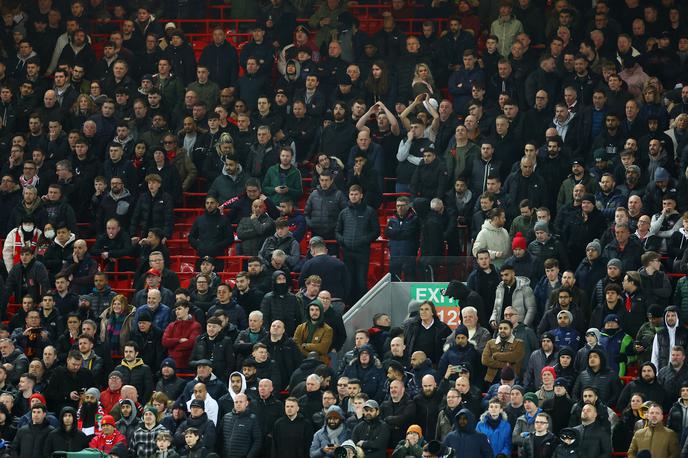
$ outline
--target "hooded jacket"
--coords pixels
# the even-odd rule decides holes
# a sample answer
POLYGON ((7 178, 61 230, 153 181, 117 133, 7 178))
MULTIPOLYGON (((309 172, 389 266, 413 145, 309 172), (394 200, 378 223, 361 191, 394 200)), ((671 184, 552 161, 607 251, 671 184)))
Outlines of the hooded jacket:
POLYGON ((476 431, 475 419, 472 413, 467 409, 461 409, 455 417, 455 429, 447 435, 442 444, 455 450, 462 450, 462 458, 492 458, 493 452, 491 447, 485 434, 476 431), (467 421, 466 426, 459 426, 459 420, 461 417, 465 417, 467 421))
POLYGON ((593 387, 597 389, 599 398, 604 404, 615 406, 620 392, 620 383, 618 375, 607 367, 607 356, 601 348, 596 347, 590 350, 589 354, 597 354, 600 360, 600 367, 595 373, 587 361, 586 369, 581 372, 576 380, 573 390, 572 395, 575 400, 581 399, 583 390, 587 387, 593 387))
POLYGON ((308 316, 306 321, 298 326, 294 334, 294 341, 305 358, 310 351, 316 351, 324 363, 329 364, 329 358, 327 354, 331 348, 333 335, 333 331, 331 327, 325 323, 325 319, 322 302, 317 299, 309 303, 307 311, 308 316), (320 312, 318 319, 313 323, 310 317, 309 309, 311 305, 315 305, 319 308, 320 312))
POLYGON ((350 379, 355 378, 361 380, 361 391, 365 393, 372 399, 379 400, 384 395, 382 392, 386 377, 381 365, 379 361, 375 358, 375 354, 372 346, 365 344, 359 350, 357 356, 344 370, 342 375, 350 379), (360 361, 360 354, 366 350, 370 355, 370 363, 364 367, 360 361))
POLYGON ((72 407, 67 406, 61 409, 59 420, 59 427, 48 434, 45 445, 45 456, 51 456, 53 451, 62 451, 73 452, 80 451, 89 446, 89 442, 87 436, 81 431, 77 429, 77 417, 76 410, 72 407), (65 430, 64 419, 64 415, 70 413, 75 421, 69 431, 65 430))
POLYGON ((129 417, 125 417, 120 414, 120 419, 116 423, 116 430, 120 432, 126 439, 126 443, 130 443, 133 437, 134 431, 139 427, 140 421, 138 417, 138 410, 134 402, 128 399, 124 399, 119 402, 120 406, 125 403, 129 404, 131 407, 131 414, 129 417))
POLYGON ((676 325, 672 327, 666 326, 666 313, 672 311, 679 314, 679 309, 675 306, 666 307, 665 314, 665 326, 658 331, 655 336, 652 347, 652 354, 651 361, 659 371, 669 363, 670 351, 672 346, 679 345, 685 347, 688 342, 688 330, 682 326, 678 318, 676 325))
POLYGON ((237 164, 237 171, 235 175, 230 175, 224 166, 222 169, 222 173, 213 181, 209 190, 208 194, 217 198, 221 203, 234 198, 244 192, 247 176, 241 164, 237 164))
POLYGON ((281 275, 285 275, 284 271, 278 270, 272 274, 272 291, 265 295, 261 304, 261 309, 265 323, 271 323, 276 320, 282 321, 285 326, 285 331, 287 335, 294 335, 297 325, 302 323, 302 309, 296 296, 292 294, 288 291, 289 280, 288 276, 286 285, 277 285, 277 278, 281 275))
POLYGON ((659 382, 657 368, 650 362, 641 363, 639 372, 642 372, 642 368, 649 367, 652 369, 654 376, 652 380, 648 382, 643 377, 639 377, 625 385, 621 393, 617 402, 617 408, 622 411, 628 405, 633 394, 642 392, 644 401, 653 401, 663 406, 667 406, 666 398, 674 393, 667 393, 664 388, 659 382))

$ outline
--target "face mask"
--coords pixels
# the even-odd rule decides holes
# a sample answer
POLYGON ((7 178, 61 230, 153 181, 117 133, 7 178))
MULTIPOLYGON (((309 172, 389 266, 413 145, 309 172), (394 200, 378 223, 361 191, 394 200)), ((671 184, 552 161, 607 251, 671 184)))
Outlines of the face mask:
POLYGON ((285 283, 276 283, 274 289, 275 293, 279 295, 283 295, 287 293, 288 289, 288 285, 285 283))
POLYGON ((22 224, 22 230, 26 232, 32 232, 34 229, 34 225, 32 224, 22 224))
POLYGON ((55 236, 55 231, 53 230, 46 230, 44 233, 45 237, 48 239, 53 239, 55 236))

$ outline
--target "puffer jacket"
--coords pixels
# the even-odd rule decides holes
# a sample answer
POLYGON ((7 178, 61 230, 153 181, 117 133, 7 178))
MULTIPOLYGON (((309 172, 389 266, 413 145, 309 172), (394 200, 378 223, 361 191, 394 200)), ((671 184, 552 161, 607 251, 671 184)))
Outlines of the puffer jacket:
POLYGON ((411 257, 415 257, 417 253, 419 245, 420 222, 418 217, 413 210, 409 210, 403 218, 398 213, 394 213, 388 220, 384 233, 385 237, 389 239, 389 244, 390 256, 411 257))
POLYGON ((261 444, 262 438, 258 420, 256 416, 246 410, 240 413, 233 411, 223 417, 221 434, 223 441, 222 452, 222 456, 228 458, 256 458, 261 448, 261 444))
POLYGON ((587 368, 581 372, 575 382, 572 394, 573 399, 577 401, 582 398, 582 392, 587 387, 595 387, 598 391, 599 400, 607 405, 615 406, 621 390, 619 376, 607 367, 607 357, 604 351, 599 347, 595 347, 588 352, 588 356, 593 353, 598 355, 601 362, 599 370, 595 372, 590 368, 589 363, 586 363, 587 368))
MULTIPOLYGON (((530 282, 529 278, 517 276, 515 289, 512 295, 512 306, 518 311, 519 316, 523 317, 523 323, 530 327, 534 326, 537 312, 537 306, 533 292, 530 286, 530 282)), ((504 297, 505 286, 501 281, 496 290, 494 307, 490 320, 498 322, 503 314, 502 307, 504 297)))
POLYGON ((475 239, 472 252, 475 257, 480 249, 488 249, 491 258, 496 268, 499 269, 505 260, 512 254, 511 245, 511 240, 507 231, 503 228, 497 228, 488 220, 483 222, 482 228, 475 239), (495 257, 498 252, 502 253, 500 258, 495 257))
POLYGON ((354 252, 369 252, 371 243, 377 238, 380 232, 380 227, 376 212, 370 207, 362 203, 354 205, 352 203, 339 214, 335 231, 335 236, 338 243, 345 249, 354 252))
POLYGON ((682 322, 686 322, 688 319, 688 277, 684 277, 679 279, 676 285, 673 298, 673 303, 679 307, 679 320, 682 322))
POLYGON ((168 349, 168 355, 174 359, 177 368, 185 368, 189 367, 189 359, 196 339, 201 333, 201 326, 191 315, 187 319, 174 321, 168 325, 163 334, 162 345, 168 349), (184 338, 188 339, 183 342, 179 341, 184 338))
POLYGON ((241 253, 244 255, 256 256, 267 238, 275 229, 273 220, 265 213, 259 217, 251 220, 250 215, 241 219, 237 227, 237 235, 241 241, 241 253))
POLYGON ((371 356, 371 362, 365 367, 361 365, 359 356, 345 367, 342 375, 350 379, 355 378, 361 380, 361 391, 367 394, 371 399, 380 400, 384 397, 383 389, 386 379, 386 375, 382 368, 381 363, 373 357, 374 351, 371 346, 365 344, 359 350, 359 355, 362 350, 367 350, 371 356))
POLYGON ((216 441, 216 427, 212 420, 209 419, 207 413, 204 412, 200 417, 195 418, 188 416, 177 428, 174 434, 174 443, 177 448, 181 448, 185 445, 184 434, 187 429, 192 427, 198 429, 201 441, 206 448, 210 450, 214 450, 216 441))
POLYGON ((123 383, 135 386, 138 390, 140 402, 145 403, 149 400, 153 390, 153 379, 151 369, 145 364, 141 358, 136 358, 132 363, 128 363, 126 360, 122 360, 121 364, 114 369, 118 371, 123 375, 123 383))
POLYGON ((129 234, 133 237, 145 235, 150 228, 156 227, 162 230, 164 237, 169 238, 172 236, 173 224, 173 198, 169 194, 159 191, 154 198, 149 192, 145 192, 140 195, 131 218, 129 234))
POLYGON ((45 453, 45 446, 49 435, 54 429, 45 419, 43 423, 36 425, 32 423, 19 429, 10 446, 11 453, 12 457, 21 458, 34 458, 40 456, 50 456, 45 453))
MULTIPOLYGON (((310 448, 310 458, 322 458, 335 456, 333 454, 323 454, 322 449, 333 442, 330 438, 327 432, 327 425, 325 425, 315 433, 310 448)), ((344 424, 344 427, 334 442, 336 445, 340 445, 345 441, 350 439, 351 435, 351 431, 344 424)), ((338 406, 334 406, 330 408, 337 412, 343 417, 344 415, 340 407, 338 406)))
POLYGON ((480 417, 480 421, 476 427, 476 431, 483 434, 487 437, 491 447, 495 456, 499 454, 503 454, 507 457, 511 455, 511 428, 506 413, 502 412, 497 428, 493 428, 487 421, 488 412, 484 412, 480 417))
POLYGON ((341 211, 347 207, 348 201, 344 194, 333 186, 325 191, 319 185, 309 196, 304 210, 304 214, 308 226, 312 229, 313 233, 328 239, 334 238, 334 233, 338 216, 341 211))

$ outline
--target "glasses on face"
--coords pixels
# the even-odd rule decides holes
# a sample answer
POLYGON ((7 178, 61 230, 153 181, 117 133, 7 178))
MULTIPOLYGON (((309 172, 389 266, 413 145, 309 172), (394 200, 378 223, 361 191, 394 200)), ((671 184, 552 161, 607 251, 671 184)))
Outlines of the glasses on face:
POLYGON ((533 423, 538 424, 548 424, 548 421, 537 420, 533 423))
POLYGON ((515 315, 515 313, 506 313, 505 312, 504 317, 510 317, 515 315))

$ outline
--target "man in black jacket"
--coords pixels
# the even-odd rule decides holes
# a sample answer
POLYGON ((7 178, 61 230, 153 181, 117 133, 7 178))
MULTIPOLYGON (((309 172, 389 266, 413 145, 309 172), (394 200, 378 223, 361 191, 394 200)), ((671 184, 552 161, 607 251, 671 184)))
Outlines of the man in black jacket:
POLYGON ((10 446, 12 456, 19 458, 33 458, 39 456, 48 456, 44 449, 46 441, 49 435, 55 429, 46 421, 47 410, 44 404, 36 404, 31 410, 31 423, 19 429, 10 446))
POLYGON ((88 447, 89 441, 87 437, 77 426, 77 411, 72 407, 66 406, 61 410, 59 420, 59 427, 48 434, 45 444, 45 456, 51 456, 54 451, 78 452, 88 447))
POLYGON ((378 237, 380 230, 376 212, 371 208, 363 203, 363 191, 359 185, 352 185, 349 191, 350 205, 339 214, 335 233, 337 241, 344 250, 344 262, 349 272, 350 284, 350 292, 349 303, 354 304, 367 290, 368 271, 370 262, 370 244, 378 237))
POLYGON ((579 437, 579 456, 584 456, 590 458, 601 458, 611 456, 611 442, 609 433, 605 431, 603 427, 596 422, 597 414, 597 408, 591 404, 585 404, 581 411, 581 424, 573 428, 578 431, 579 437))
POLYGON ((88 369, 81 367, 83 359, 81 353, 77 350, 71 350, 68 355, 66 366, 57 367, 52 375, 45 394, 50 404, 56 412, 66 406, 77 408, 80 400, 80 393, 89 388, 95 386, 95 382, 91 373, 88 369))
POLYGON ((206 333, 199 336, 197 338, 190 356, 190 364, 194 367, 196 362, 203 359, 207 359, 212 361, 213 373, 220 374, 225 374, 234 369, 235 363, 235 358, 232 341, 225 333, 222 326, 222 322, 219 318, 211 316, 208 320, 206 326, 206 333))
POLYGON ((313 428, 310 422, 299 413, 299 403, 297 399, 293 397, 289 397, 285 402, 284 411, 285 415, 277 420, 274 425, 272 447, 272 456, 278 456, 288 458, 305 458, 309 456, 310 444, 313 438, 313 428), (287 444, 291 445, 288 447, 282 447, 287 444))
MULTIPOLYGON (((205 213, 195 219, 188 237, 189 243, 195 250, 199 258, 206 256, 216 257, 225 255, 228 247, 233 243, 234 235, 230 222, 218 209, 219 205, 218 201, 215 197, 208 195, 205 200, 205 213)), ((224 267, 222 261, 216 260, 215 265, 217 271, 222 271, 224 267)), ((201 260, 197 260, 197 269, 199 269, 201 260)))
POLYGON ((390 448, 395 447, 405 436, 407 429, 413 422, 415 418, 415 403, 406 395, 405 390, 404 382, 400 380, 393 380, 389 386, 389 399, 383 402, 380 411, 380 415, 385 422, 389 426, 390 432, 388 447, 390 448))
MULTIPOLYGON (((258 385, 258 398, 252 402, 251 408, 258 418, 261 432, 263 436, 262 456, 269 456, 273 434, 273 430, 275 423, 280 417, 284 410, 284 404, 274 396, 274 387, 271 379, 261 379, 258 385)), ((280 446, 290 442, 276 445, 280 446)))
POLYGON ((357 446, 362 448, 365 454, 366 458, 384 458, 386 455, 386 449, 389 443, 390 433, 390 429, 388 425, 379 418, 380 409, 378 403, 374 400, 369 400, 365 402, 363 409, 363 416, 364 420, 356 425, 353 430, 351 439, 357 446))
POLYGON ((247 410, 248 404, 248 397, 244 394, 237 394, 234 400, 234 406, 233 410, 225 415, 222 420, 218 429, 221 433, 222 447, 223 456, 227 458, 257 458, 261 447, 261 433, 257 417, 252 413, 247 410))

